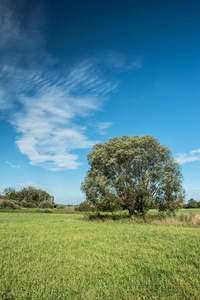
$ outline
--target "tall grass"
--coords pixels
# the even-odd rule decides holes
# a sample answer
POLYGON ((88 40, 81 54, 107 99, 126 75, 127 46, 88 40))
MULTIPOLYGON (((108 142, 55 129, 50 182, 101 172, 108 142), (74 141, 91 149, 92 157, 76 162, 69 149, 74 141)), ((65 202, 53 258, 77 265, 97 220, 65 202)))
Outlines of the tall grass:
POLYGON ((166 225, 178 226, 191 227, 195 227, 200 228, 200 214, 199 215, 190 212, 190 214, 180 214, 172 216, 168 216, 167 214, 162 214, 153 212, 155 213, 153 214, 148 214, 143 216, 137 217, 135 216, 131 217, 126 213, 90 213, 86 214, 83 216, 83 220, 88 221, 101 221, 108 222, 115 221, 128 223, 141 224, 166 225))

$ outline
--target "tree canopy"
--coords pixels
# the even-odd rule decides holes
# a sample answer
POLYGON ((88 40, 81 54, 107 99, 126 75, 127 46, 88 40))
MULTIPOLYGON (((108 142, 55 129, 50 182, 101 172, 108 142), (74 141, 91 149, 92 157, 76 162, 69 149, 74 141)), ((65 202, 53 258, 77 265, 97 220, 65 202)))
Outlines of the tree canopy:
POLYGON ((192 198, 188 200, 187 205, 186 203, 184 207, 187 208, 200 208, 200 201, 196 201, 196 200, 192 198))
POLYGON ((104 210, 127 209, 131 215, 144 215, 152 206, 158 208, 159 211, 164 211, 173 212, 181 206, 184 198, 184 192, 182 188, 182 174, 180 166, 173 158, 171 150, 167 147, 160 144, 158 140, 152 136, 146 135, 144 136, 131 136, 115 137, 104 144, 100 143, 96 144, 88 155, 88 160, 90 168, 86 175, 85 179, 82 183, 81 189, 86 194, 86 200, 92 202, 96 209, 100 211, 104 210))
POLYGON ((24 207, 36 207, 43 201, 48 201, 52 203, 53 205, 54 201, 54 197, 49 194, 45 191, 41 189, 37 189, 31 186, 27 187, 25 187, 20 190, 21 191, 16 191, 15 189, 11 187, 5 188, 3 192, 3 196, 0 197, 2 198, 12 200, 17 200, 21 206, 22 205, 24 207))

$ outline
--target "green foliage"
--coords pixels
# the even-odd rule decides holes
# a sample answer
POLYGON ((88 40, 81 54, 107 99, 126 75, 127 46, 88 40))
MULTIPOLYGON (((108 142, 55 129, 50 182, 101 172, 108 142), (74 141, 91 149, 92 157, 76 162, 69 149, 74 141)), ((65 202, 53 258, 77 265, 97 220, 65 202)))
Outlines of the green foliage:
POLYGON ((43 201, 47 200, 53 203, 54 203, 54 198, 45 191, 40 189, 37 189, 31 186, 28 187, 23 189, 19 191, 21 199, 22 199, 26 201, 35 203, 37 206, 43 201))
POLYGON ((181 169, 178 163, 173 159, 172 154, 169 148, 159 143, 158 140, 151 136, 124 136, 111 139, 105 144, 97 143, 92 150, 88 155, 88 160, 90 168, 81 187, 82 191, 86 194, 86 200, 91 202, 97 211, 113 211, 117 209, 128 209, 130 215, 144 215, 150 208, 155 207, 160 211, 172 213, 181 207, 184 197, 184 192, 182 188, 182 176, 181 169))
POLYGON ((13 188, 11 187, 7 187, 9 188, 5 188, 3 192, 3 194, 5 197, 6 198, 12 200, 20 199, 19 193, 13 188))
POLYGON ((10 188, 5 188, 3 192, 3 197, 5 197, 7 199, 14 199, 20 201, 22 206, 26 208, 33 208, 38 207, 38 206, 42 201, 46 201, 47 200, 53 204, 54 204, 54 197, 49 194, 45 191, 40 189, 37 189, 31 186, 27 187, 22 188, 20 191, 16 191, 14 188, 8 187, 10 188))
POLYGON ((46 208, 42 210, 44 211, 42 212, 47 213, 52 213, 54 212, 50 209, 46 208))
POLYGON ((188 202, 185 206, 185 208, 200 208, 200 200, 199 202, 195 200, 192 198, 189 200, 188 201, 188 202))
POLYGON ((21 202, 22 207, 25 208, 37 208, 37 206, 34 202, 23 200, 21 202))
POLYGON ((63 205, 57 205, 56 208, 59 209, 64 209, 66 207, 63 205))
POLYGON ((43 209, 37 208, 36 207, 35 212, 40 213, 44 212, 43 211, 43 209))
POLYGON ((18 201, 8 200, 4 199, 0 199, 0 209, 20 209, 21 207, 22 206, 18 205, 18 201))
POLYGON ((45 200, 43 201, 39 204, 39 208, 51 208, 52 210, 53 206, 53 204, 49 201, 45 200))
POLYGON ((95 208, 92 202, 89 201, 85 201, 81 203, 76 207, 75 206, 75 211, 80 211, 91 212, 89 211, 94 212, 95 210, 95 208))

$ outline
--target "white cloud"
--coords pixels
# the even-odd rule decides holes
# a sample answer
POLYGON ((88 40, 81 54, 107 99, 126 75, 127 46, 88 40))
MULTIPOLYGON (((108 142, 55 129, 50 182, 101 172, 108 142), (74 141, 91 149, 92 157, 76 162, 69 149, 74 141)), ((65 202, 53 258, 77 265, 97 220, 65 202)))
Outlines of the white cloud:
POLYGON ((198 150, 191 150, 189 154, 185 153, 178 153, 175 157, 177 161, 181 164, 187 163, 195 161, 200 161, 200 149, 196 149, 198 150))
MULTIPOLYGON (((75 67, 75 73, 71 72, 66 77, 65 83, 58 82, 54 83, 49 78, 43 86, 44 79, 41 80, 42 84, 37 83, 37 91, 34 96, 21 96, 19 93, 18 101, 21 105, 21 109, 13 113, 11 123, 16 129, 19 134, 17 138, 16 143, 21 153, 27 156, 30 160, 30 164, 40 166, 52 171, 71 169, 76 169, 81 163, 77 162, 79 156, 68 152, 77 149, 89 148, 97 141, 89 140, 86 135, 87 127, 79 124, 76 120, 81 118, 83 123, 85 118, 89 116, 101 108, 107 93, 115 86, 110 83, 106 85, 103 78, 97 77, 93 81, 93 65, 89 64, 86 67, 86 62, 84 62, 84 71, 81 63, 81 75, 78 77, 78 66, 75 67), (82 95, 75 95, 80 93, 78 88, 82 88, 82 95), (83 94, 84 89, 87 91, 83 94)), ((109 124, 107 122, 101 130, 107 128, 109 124)), ((39 82, 39 74, 36 80, 39 82)))
POLYGON ((196 154, 199 155, 200 155, 200 149, 196 149, 198 150, 192 150, 190 153, 192 156, 196 154))
POLYGON ((5 161, 5 163, 7 163, 10 167, 15 168, 20 168, 22 166, 16 165, 14 165, 8 161, 5 161))
MULTIPOLYGON (((16 140, 16 144, 20 152, 28 157, 30 164, 42 167, 52 171, 57 171, 69 169, 77 169, 82 163, 78 161, 79 156, 70 151, 91 147, 96 141, 90 140, 87 136, 88 127, 84 124, 86 119, 100 109, 106 99, 106 95, 115 90, 118 84, 106 80, 97 67, 93 60, 86 60, 79 63, 69 70, 57 72, 54 71, 54 66, 47 54, 40 47, 42 38, 34 23, 30 22, 22 28, 20 22, 16 9, 11 9, 13 2, 1 1, 1 25, 0 30, 1 38, 0 51, 2 54, 0 78, 2 81, 2 86, 0 92, 1 109, 7 113, 7 118, 14 127, 18 134, 16 140), (7 48, 12 54, 16 51, 16 55, 10 55, 6 52, 7 48), (15 57, 14 60, 10 57, 15 57)), ((11 167, 19 167, 7 162, 11 167)))
POLYGON ((113 125, 113 123, 111 122, 100 122, 96 124, 96 126, 98 130, 100 135, 105 135, 107 133, 106 129, 107 129, 113 125))
MULTIPOLYGON (((29 2, 22 1, 17 7, 14 1, 2 0, 0 15, 0 33, 1 37, 0 50, 1 57, 0 66, 0 77, 1 83, 0 98, 1 108, 7 115, 7 119, 13 126, 18 134, 16 144, 20 152, 28 157, 30 164, 42 167, 52 171, 59 171, 69 169, 77 169, 82 163, 78 161, 79 156, 71 151, 79 149, 89 148, 97 141, 88 139, 88 118, 101 109, 109 94, 117 90, 119 82, 107 80, 105 74, 99 65, 99 60, 91 59, 84 60, 65 70, 57 63, 55 68, 55 60, 43 50, 44 39, 40 29, 43 25, 44 16, 39 16, 41 10, 33 9, 27 13, 26 19, 22 21, 19 16, 21 6, 29 2)), ((126 57, 117 53, 111 53, 104 65, 124 70, 141 68, 142 63, 137 59, 128 61, 126 57)), ((100 135, 105 134, 106 130, 113 124, 109 122, 100 122, 91 126, 98 128, 100 135)))

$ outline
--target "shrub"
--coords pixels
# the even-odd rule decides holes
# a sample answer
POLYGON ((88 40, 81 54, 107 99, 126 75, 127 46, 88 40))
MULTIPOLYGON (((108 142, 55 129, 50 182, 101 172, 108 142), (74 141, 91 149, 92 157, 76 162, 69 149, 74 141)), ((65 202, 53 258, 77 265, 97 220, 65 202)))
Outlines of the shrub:
POLYGON ((50 209, 45 209, 44 208, 43 213, 52 213, 54 212, 50 209))
POLYGON ((80 205, 76 207, 75 206, 75 211, 91 212, 94 212, 95 210, 94 206, 89 201, 85 201, 81 203, 80 204, 80 205))
POLYGON ((38 213, 42 212, 42 209, 38 208, 37 208, 33 211, 38 212, 40 212, 38 213))
POLYGON ((0 209, 21 209, 21 207, 14 201, 5 199, 1 199, 0 202, 0 209))
POLYGON ((54 212, 50 209, 43 209, 37 208, 36 207, 35 212, 42 213, 52 213, 54 212))
POLYGON ((59 205, 55 208, 60 209, 64 209, 66 207, 63 205, 59 205))
POLYGON ((21 203, 22 207, 27 208, 37 208, 37 205, 35 203, 27 201, 25 199, 21 201, 21 203))
POLYGON ((39 208, 53 208, 53 204, 49 201, 47 200, 42 201, 39 205, 39 208))

